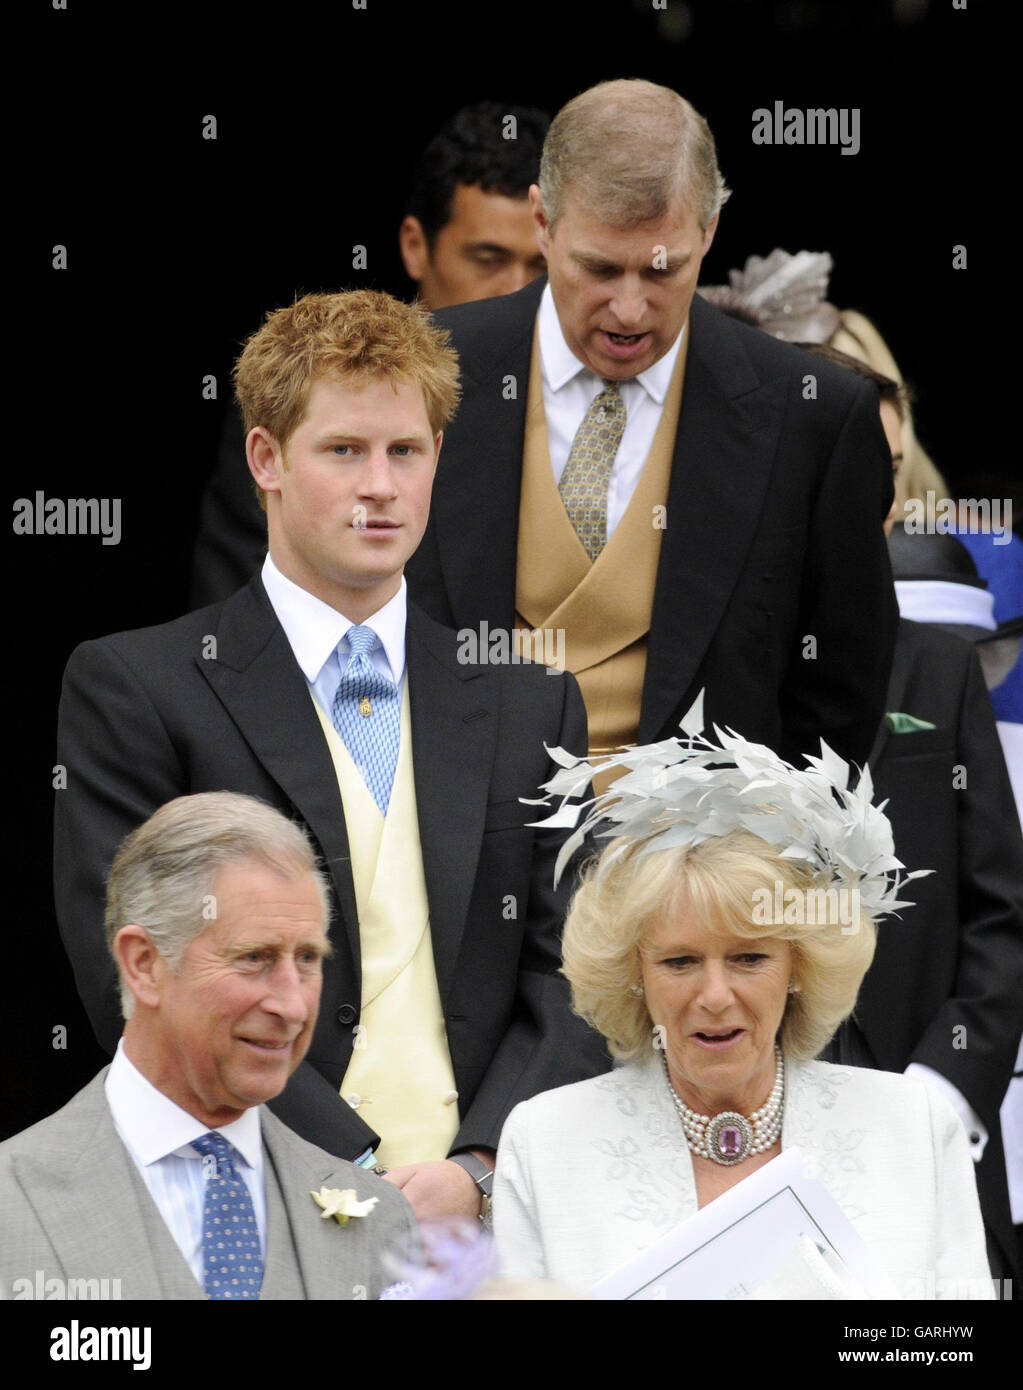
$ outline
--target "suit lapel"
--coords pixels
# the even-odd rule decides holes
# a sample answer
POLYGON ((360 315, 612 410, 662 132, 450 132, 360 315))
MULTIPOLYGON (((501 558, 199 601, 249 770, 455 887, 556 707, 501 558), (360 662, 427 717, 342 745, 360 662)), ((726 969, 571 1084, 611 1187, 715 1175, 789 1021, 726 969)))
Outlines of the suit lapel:
POLYGON ((434 955, 441 1001, 446 999, 466 919, 482 841, 497 728, 491 681, 483 670, 458 663, 455 636, 409 604, 407 644, 415 790, 434 955))
MULTIPOLYGON (((283 1205, 287 1229, 268 1229, 266 1270, 263 1293, 274 1298, 273 1272, 275 1255, 289 1256, 286 1246, 290 1236, 306 1298, 312 1300, 336 1299, 342 1296, 344 1267, 338 1237, 339 1228, 333 1220, 324 1221, 309 1193, 324 1187, 351 1186, 337 1176, 338 1170, 326 1154, 322 1166, 311 1166, 306 1159, 306 1147, 295 1143, 290 1131, 263 1106, 260 1111, 261 1129, 266 1159, 272 1166, 283 1205)), ((270 1205, 268 1200, 268 1223, 270 1219, 270 1205)))
POLYGON ((743 567, 761 513, 783 417, 784 398, 773 382, 758 378, 732 325, 697 296, 692 304, 682 407, 675 441, 667 518, 655 590, 638 741, 644 743, 660 736, 695 677, 743 567), (728 545, 721 545, 721 518, 727 518, 728 545))
POLYGON ((17 1159, 14 1170, 24 1193, 43 1224, 61 1266, 70 1277, 80 1277, 85 1269, 91 1277, 121 1278, 125 1297, 133 1299, 202 1299, 204 1295, 170 1233, 116 1131, 105 1096, 104 1083, 106 1068, 65 1108, 68 1134, 65 1152, 17 1159))
POLYGON ((347 934, 356 987, 361 987, 358 918, 342 801, 325 741, 303 675, 258 577, 224 604, 217 630, 216 660, 195 659, 198 667, 231 716, 254 755, 301 814, 322 851, 322 857, 332 877, 347 934))
POLYGON ((513 626, 519 509, 528 378, 534 323, 545 281, 543 277, 515 295, 503 307, 509 323, 499 332, 483 336, 463 358, 462 367, 468 386, 457 414, 458 447, 446 453, 442 445, 432 511, 444 581, 458 626, 477 627, 485 619, 513 626))
MULTIPOLYGON (((911 654, 905 626, 906 620, 900 618, 888 690, 886 707, 888 712, 899 712, 903 703, 911 667, 911 654)), ((882 759, 893 733, 886 717, 881 720, 868 760, 872 771, 876 770, 882 759)))

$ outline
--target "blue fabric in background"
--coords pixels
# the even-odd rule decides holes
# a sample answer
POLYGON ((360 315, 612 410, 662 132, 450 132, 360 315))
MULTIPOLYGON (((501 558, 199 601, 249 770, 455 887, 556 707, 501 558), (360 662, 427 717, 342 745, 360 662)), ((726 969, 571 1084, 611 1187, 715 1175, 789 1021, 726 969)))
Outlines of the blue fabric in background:
MULTIPOLYGON (((970 553, 981 577, 986 580, 994 599, 994 616, 998 624, 1023 616, 1023 540, 1011 532, 1008 544, 994 544, 998 537, 990 533, 972 533, 961 531, 956 536, 970 553)), ((992 702, 997 720, 1023 723, 1023 650, 1020 657, 1004 682, 991 693, 992 702)))

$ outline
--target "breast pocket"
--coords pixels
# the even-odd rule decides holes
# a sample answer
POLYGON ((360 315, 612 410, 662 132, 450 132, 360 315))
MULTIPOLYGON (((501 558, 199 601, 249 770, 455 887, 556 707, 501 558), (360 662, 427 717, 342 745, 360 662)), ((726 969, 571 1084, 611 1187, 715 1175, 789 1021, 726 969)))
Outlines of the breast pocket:
POLYGON ((883 755, 885 760, 929 756, 939 756, 952 757, 955 751, 952 736, 948 730, 937 728, 930 730, 918 730, 902 733, 890 733, 886 742, 883 755))

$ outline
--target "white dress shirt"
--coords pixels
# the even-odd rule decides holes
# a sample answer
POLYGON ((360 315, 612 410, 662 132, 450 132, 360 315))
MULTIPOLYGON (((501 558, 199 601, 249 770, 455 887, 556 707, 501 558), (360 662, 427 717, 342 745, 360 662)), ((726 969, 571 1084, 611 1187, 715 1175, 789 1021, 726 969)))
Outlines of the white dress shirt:
MULTIPOLYGON (((543 394, 550 456, 555 482, 560 483, 575 434, 594 399, 604 390, 603 380, 580 362, 565 341, 549 283, 542 294, 538 318, 543 394)), ((648 369, 632 379, 617 383, 626 409, 626 423, 610 476, 607 503, 607 535, 609 539, 625 512, 635 490, 655 436, 685 330, 684 326, 671 348, 648 369)))
MULTIPOLYGON (((168 1228, 201 1287, 204 1282, 202 1251, 202 1223, 205 1194, 205 1182, 202 1157, 191 1145, 192 1141, 210 1132, 210 1128, 179 1107, 143 1076, 125 1054, 122 1038, 103 1084, 114 1124, 168 1228)), ((258 1108, 250 1108, 237 1120, 216 1130, 235 1148, 235 1163, 251 1196, 264 1259, 266 1251, 266 1208, 261 1131, 258 1108)))
MULTIPOLYGON (((261 576, 270 602, 286 636, 311 692, 328 719, 332 719, 334 697, 350 656, 346 647, 343 653, 337 650, 353 624, 351 620, 283 575, 267 553, 261 576)), ((371 661, 377 671, 400 687, 404 677, 407 606, 407 584, 402 576, 398 593, 360 625, 370 627, 383 644, 372 652, 371 661)))

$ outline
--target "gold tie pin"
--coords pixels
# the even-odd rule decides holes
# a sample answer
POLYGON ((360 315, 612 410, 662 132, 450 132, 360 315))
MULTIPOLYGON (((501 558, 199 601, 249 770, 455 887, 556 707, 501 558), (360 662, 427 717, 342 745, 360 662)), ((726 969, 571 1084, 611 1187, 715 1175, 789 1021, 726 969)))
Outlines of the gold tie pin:
POLYGON ((362 717, 367 718, 371 716, 372 712, 372 705, 368 696, 363 695, 360 700, 359 707, 359 712, 362 717))

